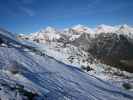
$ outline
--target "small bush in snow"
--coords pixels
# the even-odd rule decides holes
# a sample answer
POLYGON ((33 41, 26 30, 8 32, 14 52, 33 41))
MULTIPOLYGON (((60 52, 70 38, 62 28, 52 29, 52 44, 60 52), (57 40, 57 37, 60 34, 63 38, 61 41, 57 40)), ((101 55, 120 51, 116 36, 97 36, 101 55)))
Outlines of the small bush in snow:
POLYGON ((122 86, 126 89, 128 90, 132 88, 131 84, 127 83, 123 83, 123 85, 122 86))
POLYGON ((88 71, 86 72, 93 70, 90 66, 84 67, 86 66, 81 66, 81 69, 88 71))

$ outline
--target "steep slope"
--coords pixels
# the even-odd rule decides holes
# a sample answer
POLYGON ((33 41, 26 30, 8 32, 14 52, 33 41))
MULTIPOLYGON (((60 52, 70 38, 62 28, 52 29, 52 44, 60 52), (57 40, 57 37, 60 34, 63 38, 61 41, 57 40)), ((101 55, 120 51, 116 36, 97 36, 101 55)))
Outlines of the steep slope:
POLYGON ((92 42, 91 40, 90 48, 87 50, 99 59, 105 63, 111 65, 116 66, 124 70, 131 72, 133 72, 133 66, 131 62, 129 65, 129 61, 132 61, 133 57, 133 44, 131 39, 126 36, 122 35, 123 34, 119 35, 118 35, 114 33, 110 33, 106 34, 102 33, 102 34, 96 36, 96 37, 92 42))
MULTIPOLYGON (((29 45, 27 46, 17 42, 13 42, 12 38, 11 38, 6 35, 8 33, 4 33, 4 36, 0 36, 2 40, 3 39, 4 39, 3 43, 6 44, 6 40, 10 42, 10 48, 8 45, 4 47, 0 47, 0 66, 1 64, 0 71, 0 99, 3 100, 24 100, 22 99, 29 100, 33 100, 31 99, 38 100, 70 100, 120 100, 118 99, 125 100, 131 100, 133 99, 133 95, 131 92, 125 91, 112 85, 109 83, 101 80, 84 72, 77 68, 72 66, 66 65, 46 55, 41 56, 41 55, 37 53, 40 52, 38 48, 33 48, 31 45, 31 48, 26 48, 30 46, 29 45), (14 46, 16 45, 20 45, 20 48, 14 46), (4 38, 7 37, 9 38, 4 38)), ((13 39, 17 41, 15 38, 13 39)))
POLYGON ((132 52, 133 48, 133 29, 131 26, 125 25, 112 26, 104 25, 99 25, 98 27, 94 28, 89 28, 85 26, 81 25, 76 25, 76 26, 69 28, 65 29, 62 31, 52 28, 51 29, 47 28, 42 31, 39 32, 40 36, 42 34, 44 37, 39 38, 37 34, 38 39, 34 38, 35 33, 28 35, 21 35, 17 37, 22 40, 27 40, 36 42, 39 47, 41 44, 41 51, 50 56, 64 63, 71 65, 73 65, 86 71, 89 73, 99 77, 102 79, 117 81, 115 80, 121 81, 121 85, 122 84, 126 83, 133 84, 133 73, 132 75, 133 69, 133 60, 133 56, 132 52), (46 35, 44 34, 49 34, 49 38, 51 34, 56 36, 58 34, 60 38, 57 38, 53 40, 46 41, 46 35), (48 31, 48 30, 52 30, 53 31, 48 31))

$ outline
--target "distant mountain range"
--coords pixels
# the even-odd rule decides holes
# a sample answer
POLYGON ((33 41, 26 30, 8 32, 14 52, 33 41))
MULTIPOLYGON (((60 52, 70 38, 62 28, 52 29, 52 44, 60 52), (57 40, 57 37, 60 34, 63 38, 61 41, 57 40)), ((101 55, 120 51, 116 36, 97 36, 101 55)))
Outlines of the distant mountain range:
POLYGON ((131 79, 133 70, 133 41, 133 27, 126 25, 120 25, 112 26, 104 25, 100 25, 95 28, 90 28, 86 26, 82 25, 75 25, 74 27, 63 29, 58 29, 51 27, 47 27, 37 32, 29 34, 21 34, 17 37, 21 40, 31 41, 40 45, 43 50, 46 54, 55 58, 65 63, 72 65, 77 66, 90 72, 87 72, 94 75, 95 75, 101 78, 107 79, 111 79, 115 80, 117 76, 117 78, 123 78, 127 79, 127 77, 131 79))
POLYGON ((90 28, 86 26, 82 25, 78 24, 80 25, 76 25, 70 28, 67 28, 62 30, 56 29, 52 27, 50 27, 50 26, 43 29, 38 32, 32 33, 28 35, 28 38, 34 39, 43 38, 43 42, 48 41, 56 40, 64 36, 65 37, 69 38, 69 40, 76 38, 79 38, 77 37, 85 33, 91 35, 89 36, 94 36, 101 33, 117 33, 118 35, 121 34, 125 35, 132 36, 133 31, 133 27, 131 27, 125 24, 125 25, 110 26, 106 25, 103 24, 98 26, 95 28, 90 28))

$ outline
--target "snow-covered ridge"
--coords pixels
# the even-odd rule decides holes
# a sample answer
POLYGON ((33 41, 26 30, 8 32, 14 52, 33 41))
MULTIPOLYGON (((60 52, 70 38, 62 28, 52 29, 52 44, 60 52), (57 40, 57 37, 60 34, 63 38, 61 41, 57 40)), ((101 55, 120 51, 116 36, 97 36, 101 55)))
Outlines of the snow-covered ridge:
POLYGON ((113 33, 126 34, 124 35, 131 33, 133 33, 133 27, 127 25, 127 24, 122 25, 118 25, 112 26, 103 24, 96 26, 98 27, 92 28, 82 25, 78 24, 80 25, 75 25, 75 26, 71 28, 74 30, 80 32, 88 33, 93 34, 108 33, 113 33))
POLYGON ((83 32, 88 33, 94 33, 94 30, 93 29, 83 25, 78 24, 80 25, 76 25, 73 27, 71 28, 77 32, 78 32, 85 33, 83 32))
POLYGON ((27 36, 23 35, 22 36, 26 38, 30 38, 32 40, 41 40, 41 42, 46 43, 44 42, 51 41, 55 41, 63 37, 63 36, 68 37, 70 41, 72 41, 78 38, 83 34, 85 33, 88 34, 93 37, 97 34, 104 33, 115 33, 119 35, 120 34, 126 35, 130 37, 133 37, 133 27, 129 26, 125 24, 126 25, 120 25, 112 26, 101 24, 103 25, 99 25, 95 28, 91 28, 87 26, 82 25, 78 24, 80 25, 76 25, 70 28, 67 28, 62 31, 59 30, 54 28, 55 27, 50 27, 50 26, 43 29, 38 32, 32 33, 27 36))

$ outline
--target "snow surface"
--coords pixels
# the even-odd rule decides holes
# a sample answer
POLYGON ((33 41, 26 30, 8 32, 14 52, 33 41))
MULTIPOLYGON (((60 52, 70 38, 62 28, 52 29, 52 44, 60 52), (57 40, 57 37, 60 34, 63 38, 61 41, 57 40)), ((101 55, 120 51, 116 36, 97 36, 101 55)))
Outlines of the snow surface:
MULTIPOLYGON (((36 44, 40 46, 39 47, 40 51, 41 51, 50 56, 66 64, 78 67, 78 68, 85 67, 90 67, 94 70, 89 71, 88 73, 98 77, 105 80, 110 80, 114 81, 119 80, 124 82, 125 80, 132 81, 133 79, 133 74, 131 73, 126 72, 122 71, 118 71, 120 70, 116 68, 110 68, 112 67, 99 63, 101 64, 94 63, 92 64, 90 59, 93 59, 93 56, 89 53, 83 50, 79 49, 79 47, 77 46, 71 45, 71 41, 73 41, 79 38, 80 38, 80 36, 84 34, 90 35, 90 37, 95 38, 96 35, 102 33, 106 33, 106 34, 110 33, 114 33, 118 35, 122 34, 129 37, 129 38, 133 39, 133 29, 131 26, 125 25, 118 25, 114 26, 104 25, 105 24, 100 25, 95 28, 90 28, 86 26, 82 25, 78 24, 80 25, 76 25, 70 28, 65 29, 62 31, 60 31, 52 27, 48 27, 38 32, 30 34, 31 35, 20 35, 22 39, 27 40, 26 37, 29 40, 39 39, 40 40, 39 43, 43 43, 40 45, 41 44, 36 44), (67 42, 65 44, 64 41, 59 41, 61 42, 55 41, 61 38, 65 38, 67 42), (52 38, 52 37, 56 37, 57 33, 60 38, 55 38, 52 40, 48 39, 49 41, 48 40, 47 42, 47 37, 52 38), (118 73, 118 75, 115 75, 115 73, 118 73), (127 77, 131 77, 129 78, 127 80, 127 77), (46 35, 47 33, 48 35, 48 36, 46 35), (35 34, 38 33, 40 34, 35 34), (63 37, 64 36, 66 37, 63 37)), ((88 41, 92 38, 87 38, 88 40, 88 41)), ((80 43, 80 39, 78 40, 80 43)), ((130 83, 132 84, 131 81, 130 83)), ((95 59, 94 61, 96 61, 95 59)))
POLYGON ((77 25, 71 28, 74 30, 78 32, 85 33, 83 32, 93 34, 94 32, 94 30, 90 28, 83 25, 77 24, 79 25, 77 25))
MULTIPOLYGON (((15 86, 19 84, 19 85, 23 86, 25 90, 30 91, 34 92, 32 93, 37 93, 40 97, 41 98, 36 98, 36 100, 133 100, 133 93, 128 91, 123 90, 115 86, 108 82, 106 82, 98 78, 88 74, 82 71, 78 68, 65 64, 53 58, 46 55, 44 56, 37 55, 36 52, 31 52, 29 48, 28 47, 29 52, 19 48, 9 47, 11 48, 5 47, 0 47, 0 89, 0 96, 1 100, 21 100, 24 98, 21 93, 17 92, 17 90, 11 90, 10 88, 15 86), (20 64, 17 69, 20 69, 18 73, 14 74, 9 70, 8 69, 13 65, 11 64, 15 61, 20 64)), ((9 38, 7 38, 11 40, 13 39, 9 38)), ((1 37, 4 38, 6 37, 1 37)))

